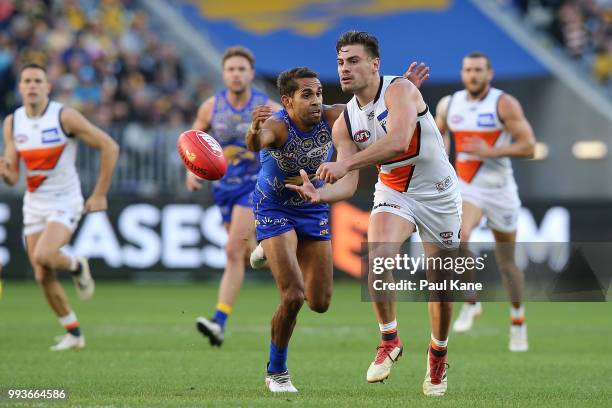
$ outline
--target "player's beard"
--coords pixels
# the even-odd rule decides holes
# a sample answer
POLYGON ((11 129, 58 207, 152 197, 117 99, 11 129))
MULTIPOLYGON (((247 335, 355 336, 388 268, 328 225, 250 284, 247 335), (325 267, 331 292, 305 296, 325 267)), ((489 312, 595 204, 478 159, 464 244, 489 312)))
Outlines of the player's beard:
POLYGON ((480 85, 476 88, 466 88, 468 92, 472 98, 476 98, 482 96, 483 92, 486 90, 488 85, 487 82, 483 82, 478 84, 480 85))

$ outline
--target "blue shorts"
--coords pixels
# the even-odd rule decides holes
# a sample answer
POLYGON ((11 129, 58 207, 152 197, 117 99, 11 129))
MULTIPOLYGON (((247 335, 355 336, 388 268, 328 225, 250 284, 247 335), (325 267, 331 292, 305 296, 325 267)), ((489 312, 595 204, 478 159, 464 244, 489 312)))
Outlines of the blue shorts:
POLYGON ((329 209, 328 205, 318 205, 312 208, 265 205, 267 206, 256 206, 254 210, 256 229, 256 237, 258 241, 280 235, 290 230, 295 230, 299 239, 318 240, 331 240, 329 221, 329 209))
POLYGON ((233 207, 236 205, 253 209, 252 188, 245 189, 230 191, 221 191, 213 189, 213 195, 216 204, 219 208, 222 215, 223 223, 230 223, 233 207))

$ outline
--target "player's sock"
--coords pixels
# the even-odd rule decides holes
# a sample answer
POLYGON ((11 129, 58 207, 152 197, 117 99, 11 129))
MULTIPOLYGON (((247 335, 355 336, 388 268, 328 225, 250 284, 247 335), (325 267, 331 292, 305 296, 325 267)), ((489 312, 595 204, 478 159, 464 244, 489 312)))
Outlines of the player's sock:
POLYGON ((511 306, 510 311, 511 324, 514 325, 522 325, 525 321, 525 316, 524 305, 519 306, 521 307, 516 308, 513 306, 511 306))
POLYGON ((435 338, 432 333, 431 338, 430 348, 432 353, 432 354, 438 357, 441 357, 447 354, 447 348, 448 338, 444 340, 439 340, 435 338))
POLYGON ((80 329, 80 325, 78 321, 75 313, 72 311, 67 315, 59 318, 60 323, 65 328, 67 332, 77 337, 81 335, 80 329))
POLYGON ((270 373, 281 373, 287 371, 286 363, 287 359, 288 347, 281 348, 277 347, 270 341, 269 364, 267 371, 270 373))
POLYGON ((215 312, 213 316, 213 320, 220 325, 222 329, 224 329, 227 318, 228 318, 232 311, 232 307, 226 304, 222 303, 218 303, 215 312))
POLYGON ((398 339, 397 326, 397 322, 398 321, 394 320, 392 322, 386 323, 382 323, 384 324, 379 323, 379 328, 381 332, 382 340, 383 341, 395 341, 398 339))
POLYGON ((70 258, 70 262, 69 271, 73 276, 77 276, 80 275, 82 267, 81 264, 75 256, 62 248, 60 250, 63 254, 69 258, 70 258))

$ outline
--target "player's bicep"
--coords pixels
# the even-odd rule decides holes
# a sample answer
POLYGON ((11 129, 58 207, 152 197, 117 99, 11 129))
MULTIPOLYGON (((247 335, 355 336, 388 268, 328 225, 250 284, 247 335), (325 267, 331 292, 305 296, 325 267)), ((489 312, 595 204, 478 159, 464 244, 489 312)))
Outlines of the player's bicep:
POLYGON ((436 114, 435 118, 436 124, 441 134, 443 135, 447 133, 447 116, 448 108, 450 100, 450 95, 447 95, 440 100, 437 105, 436 110, 436 114))
POLYGON ((70 108, 63 108, 60 119, 62 126, 67 132, 86 144, 91 147, 100 150, 106 146, 104 145, 117 145, 110 136, 87 120, 80 112, 70 108))
POLYGON ((332 130, 332 140, 335 148, 337 152, 337 161, 342 160, 352 156, 358 151, 357 145, 353 141, 350 134, 345 120, 342 114, 340 114, 340 118, 334 124, 332 130))
POLYGON ((269 117, 262 125, 259 134, 259 144, 262 148, 277 147, 281 144, 280 138, 282 127, 284 124, 275 117, 269 117))
POLYGON ((210 121, 211 123, 213 108, 214 110, 215 97, 211 97, 204 101, 198 109, 196 117, 192 126, 192 129, 204 131, 207 131, 210 126, 210 121))
POLYGON ((419 93, 415 86, 408 81, 401 81, 390 85, 385 95, 385 100, 388 110, 387 123, 386 121, 387 134, 394 133, 396 137, 401 137, 403 145, 408 146, 413 131, 416 125, 417 117, 417 107, 419 100, 419 93))
POLYGON ((518 101, 509 95, 503 95, 499 102, 499 115, 506 129, 516 141, 525 142, 532 144, 535 144, 535 136, 532 128, 525 116, 521 106, 518 101))

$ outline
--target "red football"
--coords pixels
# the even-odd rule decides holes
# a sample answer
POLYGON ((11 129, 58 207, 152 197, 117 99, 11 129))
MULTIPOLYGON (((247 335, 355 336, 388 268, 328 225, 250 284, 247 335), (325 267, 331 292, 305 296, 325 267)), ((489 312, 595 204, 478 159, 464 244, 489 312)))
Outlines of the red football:
POLYGON ((224 176, 227 169, 227 163, 223 154, 223 150, 219 144, 213 137, 202 131, 196 130, 189 130, 182 133, 179 137, 177 143, 178 151, 186 168, 198 177, 203 179, 212 180, 216 180, 220 179, 224 176))

